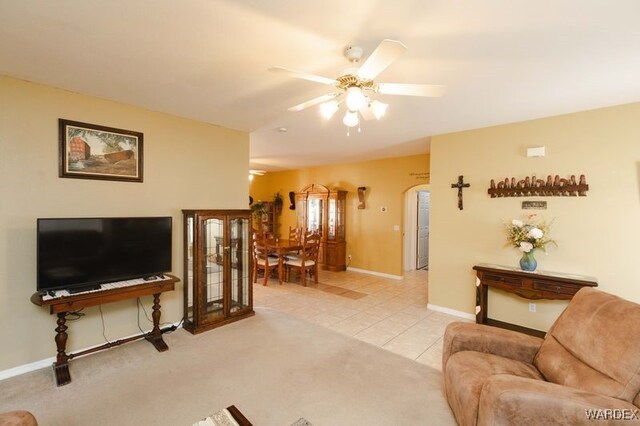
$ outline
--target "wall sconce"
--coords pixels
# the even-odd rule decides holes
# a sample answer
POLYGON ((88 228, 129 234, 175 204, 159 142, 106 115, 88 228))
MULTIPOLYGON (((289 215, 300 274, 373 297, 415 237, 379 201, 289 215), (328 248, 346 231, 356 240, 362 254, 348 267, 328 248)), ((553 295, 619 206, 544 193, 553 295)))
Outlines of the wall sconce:
POLYGON ((365 201, 364 196, 365 198, 365 193, 366 187, 362 186, 357 188, 358 192, 359 203, 357 208, 360 209, 365 209, 365 201))

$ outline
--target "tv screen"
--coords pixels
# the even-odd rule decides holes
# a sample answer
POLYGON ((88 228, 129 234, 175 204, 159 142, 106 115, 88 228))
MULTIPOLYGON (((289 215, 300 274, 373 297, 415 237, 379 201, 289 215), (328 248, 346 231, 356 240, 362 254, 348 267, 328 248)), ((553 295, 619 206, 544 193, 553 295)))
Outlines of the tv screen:
POLYGON ((41 218, 37 220, 37 291, 60 289, 72 289, 105 283, 149 276, 171 271, 172 237, 172 217, 133 217, 131 218, 41 218))

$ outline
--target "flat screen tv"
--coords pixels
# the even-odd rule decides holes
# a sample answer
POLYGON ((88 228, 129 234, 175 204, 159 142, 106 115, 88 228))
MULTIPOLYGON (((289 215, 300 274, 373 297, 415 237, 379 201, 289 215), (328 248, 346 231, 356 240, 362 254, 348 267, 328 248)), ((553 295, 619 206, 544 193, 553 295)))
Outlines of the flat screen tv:
POLYGON ((172 217, 131 217, 127 218, 41 218, 37 220, 37 291, 63 289, 80 291, 98 286, 102 283, 112 282, 157 275, 172 270, 172 217))

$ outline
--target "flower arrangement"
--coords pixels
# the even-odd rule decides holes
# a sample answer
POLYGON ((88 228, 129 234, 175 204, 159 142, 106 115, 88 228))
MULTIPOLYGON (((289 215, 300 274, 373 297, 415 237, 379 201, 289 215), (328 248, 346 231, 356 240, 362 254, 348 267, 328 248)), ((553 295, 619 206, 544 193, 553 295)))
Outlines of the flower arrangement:
POLYGON ((555 241, 549 238, 549 234, 550 222, 549 224, 542 220, 538 220, 535 215, 529 215, 526 221, 515 219, 506 225, 507 229, 507 233, 508 245, 512 245, 525 253, 528 253, 535 249, 542 249, 546 251, 546 245, 550 243, 557 245, 555 241))

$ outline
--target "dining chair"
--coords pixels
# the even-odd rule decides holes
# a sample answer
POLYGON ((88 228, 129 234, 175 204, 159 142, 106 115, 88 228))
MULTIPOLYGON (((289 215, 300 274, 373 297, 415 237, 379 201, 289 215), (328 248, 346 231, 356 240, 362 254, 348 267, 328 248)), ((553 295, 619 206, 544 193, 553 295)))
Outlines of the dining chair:
POLYGON ((319 240, 320 236, 320 232, 317 228, 316 230, 305 230, 303 234, 302 241, 303 243, 308 239, 314 235, 318 237, 319 240))
MULTIPOLYGON (((313 231, 309 231, 305 229, 297 227, 299 228, 294 228, 297 233, 295 241, 301 242, 304 245, 309 238, 313 236, 319 240, 321 238, 319 233, 317 230, 313 231)), ((285 255, 285 259, 294 260, 294 259, 299 260, 302 258, 301 250, 289 252, 285 255)), ((292 240, 291 235, 292 229, 290 226, 290 241, 292 240)))
POLYGON ((253 271, 253 283, 257 282, 258 269, 264 270, 264 278, 263 285, 266 286, 271 270, 277 270, 278 266, 278 259, 273 257, 269 256, 269 250, 259 241, 254 241, 253 246, 253 260, 254 264, 253 271))
MULTIPOLYGON (((263 232, 254 229, 252 233, 252 240, 254 244, 258 243, 263 246, 265 245, 265 241, 269 239, 275 239, 267 232, 263 232)), ((268 254, 271 261, 277 262, 279 257, 277 253, 269 249, 268 254)))
POLYGON ((285 264, 286 280, 288 281, 290 274, 290 269, 295 268, 300 269, 301 282, 305 286, 307 285, 306 278, 307 270, 313 275, 315 283, 318 283, 318 257, 320 241, 320 236, 316 233, 312 233, 306 238, 299 258, 290 258, 286 259, 285 264))
MULTIPOLYGON (((298 227, 293 227, 289 226, 289 241, 296 242, 302 242, 303 240, 302 228, 298 227)), ((299 249, 295 251, 291 251, 285 254, 285 259, 298 259, 301 257, 299 249)))
POLYGON ((252 233, 254 241, 257 240, 274 239, 275 237, 274 233, 268 231, 264 229, 258 229, 252 228, 252 233))
POLYGON ((293 229, 290 225, 289 230, 289 240, 292 241, 300 241, 301 239, 301 228, 297 227, 293 227, 293 229))

